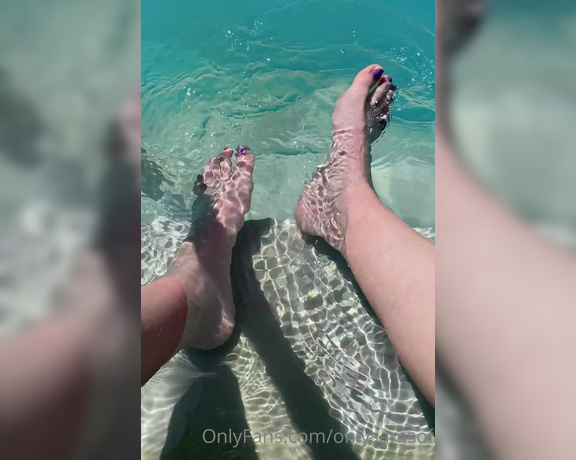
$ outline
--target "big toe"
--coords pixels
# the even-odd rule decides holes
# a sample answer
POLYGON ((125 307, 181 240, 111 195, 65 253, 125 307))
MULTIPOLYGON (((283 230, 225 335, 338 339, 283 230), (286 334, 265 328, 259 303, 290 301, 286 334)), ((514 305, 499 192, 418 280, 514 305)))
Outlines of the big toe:
POLYGON ((371 88, 379 81, 383 74, 383 70, 382 67, 376 64, 373 64, 360 71, 356 76, 351 87, 363 93, 366 97, 371 88))
POLYGON ((247 146, 237 147, 236 154, 236 161, 232 180, 236 185, 236 191, 240 200, 241 209, 241 213, 244 214, 249 210, 251 202, 251 197, 253 189, 253 182, 252 177, 255 159, 250 149, 247 146))

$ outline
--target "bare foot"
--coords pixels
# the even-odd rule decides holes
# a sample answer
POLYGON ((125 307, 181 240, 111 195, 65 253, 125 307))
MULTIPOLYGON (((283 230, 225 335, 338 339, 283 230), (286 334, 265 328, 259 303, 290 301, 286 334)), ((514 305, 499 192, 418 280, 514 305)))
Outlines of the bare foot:
POLYGON ((192 208, 193 222, 189 236, 178 251, 165 277, 176 277, 183 283, 188 300, 188 311, 185 331, 178 349, 192 347, 211 349, 220 346, 231 336, 235 323, 235 307, 233 301, 230 274, 231 254, 238 232, 244 224, 244 217, 250 208, 253 186, 252 177, 254 157, 248 147, 239 147, 236 152, 236 162, 233 170, 231 160, 234 151, 226 148, 204 168, 203 175, 198 175, 195 190, 198 197, 192 208))
POLYGON ((331 151, 326 164, 319 166, 310 183, 305 188, 298 201, 295 211, 296 222, 302 232, 322 237, 334 248, 344 253, 344 238, 347 226, 347 197, 359 186, 369 186, 370 180, 368 147, 370 143, 377 139, 387 126, 395 88, 390 77, 383 74, 383 69, 377 65, 371 65, 358 73, 352 85, 338 100, 333 116, 333 138, 331 151))

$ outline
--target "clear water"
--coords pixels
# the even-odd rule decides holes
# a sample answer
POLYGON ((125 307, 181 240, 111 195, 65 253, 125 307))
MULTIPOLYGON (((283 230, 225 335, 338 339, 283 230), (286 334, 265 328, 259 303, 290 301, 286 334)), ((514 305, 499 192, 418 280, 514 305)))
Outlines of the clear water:
POLYGON ((373 180, 379 196, 412 226, 434 226, 434 6, 426 0, 408 2, 311 0, 288 2, 283 0, 215 1, 196 2, 180 0, 158 2, 143 0, 142 5, 142 119, 143 159, 143 218, 146 223, 159 215, 172 215, 191 203, 194 178, 205 162, 226 146, 249 145, 256 156, 255 188, 250 218, 272 217, 278 219, 291 218, 297 197, 317 164, 321 164, 329 151, 331 115, 335 102, 358 70, 372 63, 381 63, 400 89, 394 109, 392 123, 384 137, 373 148, 373 180), (159 181, 157 166, 166 180, 159 181))
POLYGON ((291 219, 296 199, 317 165, 325 160, 330 144, 331 114, 336 101, 358 70, 371 63, 381 63, 400 89, 389 129, 373 148, 372 178, 379 196, 411 225, 425 228, 433 236, 434 218, 434 5, 425 0, 392 6, 389 2, 329 1, 230 1, 226 2, 142 1, 142 283, 161 275, 187 229, 185 220, 193 198, 192 185, 203 164, 225 146, 249 145, 256 156, 254 203, 235 250, 232 273, 238 327, 232 340, 219 352, 202 353, 191 350, 176 355, 142 390, 142 458, 335 459, 434 458, 429 409, 422 403, 400 365, 386 333, 363 298, 341 259, 323 247, 303 240, 291 219), (283 442, 210 443, 202 442, 203 429, 280 435, 283 442), (287 442, 290 435, 333 432, 356 442, 287 442), (419 435, 423 442, 393 441, 386 437, 402 433, 419 435))

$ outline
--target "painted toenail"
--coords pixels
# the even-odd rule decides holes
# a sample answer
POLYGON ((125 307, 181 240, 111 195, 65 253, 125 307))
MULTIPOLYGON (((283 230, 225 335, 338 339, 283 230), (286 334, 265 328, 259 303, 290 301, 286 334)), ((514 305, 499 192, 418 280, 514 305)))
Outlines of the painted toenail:
POLYGON ((246 149, 243 147, 238 146, 236 150, 237 154, 241 155, 245 155, 246 153, 246 149))
POLYGON ((393 79, 392 81, 392 77, 388 76, 387 77, 388 82, 392 83, 393 79))
POLYGON ((391 85, 390 88, 390 90, 395 91, 396 91, 397 87, 395 85, 391 85))
POLYGON ((372 74, 375 79, 379 79, 382 75, 383 73, 383 69, 381 68, 377 68, 372 71, 372 74))

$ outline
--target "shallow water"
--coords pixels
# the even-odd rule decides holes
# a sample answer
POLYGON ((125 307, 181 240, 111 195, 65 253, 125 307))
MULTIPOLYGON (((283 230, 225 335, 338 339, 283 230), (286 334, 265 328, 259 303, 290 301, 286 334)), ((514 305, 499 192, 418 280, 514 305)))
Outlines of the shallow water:
MULTIPOLYGON (((231 273, 237 316, 236 334, 222 349, 206 352, 191 349, 178 354, 142 389, 142 451, 149 458, 209 458, 320 459, 434 458, 433 412, 416 392, 401 366, 385 331, 358 289, 343 259, 323 242, 302 237, 293 221, 249 220, 240 233, 234 252, 231 273), (239 434, 250 429, 254 438, 235 447, 232 441, 223 439, 219 444, 206 443, 205 430, 239 434), (257 442, 257 436, 275 436, 267 442, 257 442), (399 438, 408 435, 416 436, 419 442, 399 438), (321 441, 297 437, 325 436, 321 441)), ((163 272, 178 243, 186 236, 189 226, 166 219, 158 219, 142 229, 142 281, 147 282, 163 272)), ((419 230, 424 236, 432 238, 430 231, 419 230)))
POLYGON ((373 148, 373 177, 375 186, 382 199, 412 226, 434 226, 434 10, 429 1, 421 0, 403 6, 387 1, 251 1, 187 2, 176 0, 157 2, 143 0, 142 5, 142 118, 143 160, 143 221, 149 222, 158 216, 174 215, 191 205, 194 178, 205 162, 226 146, 249 145, 256 156, 255 187, 250 218, 290 218, 297 198, 316 165, 323 163, 330 146, 331 113, 338 97, 347 87, 358 70, 371 63, 381 63, 399 88, 391 126, 373 148), (158 181, 158 167, 166 180, 158 181))
POLYGON ((189 351, 177 355, 142 389, 142 450, 144 458, 196 458, 327 459, 434 458, 434 439, 431 433, 429 407, 422 403, 402 369, 385 332, 360 293, 343 261, 320 242, 302 238, 291 220, 296 199, 317 165, 324 162, 330 145, 331 114, 336 101, 358 70, 371 63, 381 63, 399 88, 391 124, 383 138, 373 146, 372 178, 379 196, 407 222, 433 238, 434 216, 434 11, 430 2, 418 1, 400 7, 389 2, 309 1, 186 2, 171 0, 162 3, 142 1, 142 283, 146 283, 163 273, 179 241, 185 236, 194 180, 205 162, 227 145, 249 144, 256 157, 254 201, 235 251, 232 272, 238 324, 235 337, 221 351, 208 353, 189 351), (235 448, 229 443, 209 444, 201 440, 205 428, 224 431, 278 434, 284 442, 246 442, 235 448), (357 437, 355 442, 286 442, 290 434, 317 432, 357 437), (385 437, 400 433, 422 434, 423 443, 395 442, 385 437))

